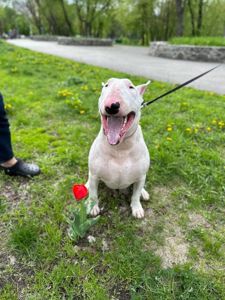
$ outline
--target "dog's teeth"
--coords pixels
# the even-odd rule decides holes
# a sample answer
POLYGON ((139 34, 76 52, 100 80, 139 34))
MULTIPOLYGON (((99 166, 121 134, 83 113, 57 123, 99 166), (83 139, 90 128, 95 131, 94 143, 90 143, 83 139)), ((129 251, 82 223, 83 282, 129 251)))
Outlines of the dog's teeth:
POLYGON ((127 122, 127 117, 128 116, 124 117, 123 126, 122 127, 122 131, 124 129, 127 122))

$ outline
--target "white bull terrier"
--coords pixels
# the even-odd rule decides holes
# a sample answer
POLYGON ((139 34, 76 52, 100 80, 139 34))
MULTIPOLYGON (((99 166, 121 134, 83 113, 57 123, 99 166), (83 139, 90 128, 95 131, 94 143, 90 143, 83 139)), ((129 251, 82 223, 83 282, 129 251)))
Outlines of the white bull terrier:
POLYGON ((98 197, 98 187, 99 181, 103 181, 110 189, 125 189, 133 184, 133 193, 131 199, 131 207, 133 216, 137 218, 144 218, 144 212, 140 200, 141 195, 144 200, 149 200, 149 194, 144 188, 146 176, 150 163, 150 159, 148 150, 144 140, 141 128, 139 124, 141 113, 141 105, 143 101, 142 97, 146 88, 150 81, 143 85, 135 86, 129 79, 121 79, 111 78, 103 86, 101 95, 99 99, 99 109, 101 116, 101 121, 102 125, 99 133, 91 147, 89 155, 89 177, 86 186, 89 190, 89 203, 95 203, 90 212, 93 217, 100 213, 98 197))

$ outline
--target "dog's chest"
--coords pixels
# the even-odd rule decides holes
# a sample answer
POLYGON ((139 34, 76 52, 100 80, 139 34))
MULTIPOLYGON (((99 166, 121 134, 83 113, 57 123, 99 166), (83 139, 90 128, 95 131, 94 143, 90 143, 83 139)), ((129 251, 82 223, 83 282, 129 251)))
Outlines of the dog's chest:
POLYGON ((97 166, 98 172, 98 176, 109 188, 116 189, 121 189, 126 188, 135 182, 136 182, 147 172, 149 165, 149 161, 146 156, 145 160, 142 154, 139 156, 131 151, 124 151, 121 153, 115 153, 107 154, 104 158, 104 153, 101 159, 101 163, 97 166))

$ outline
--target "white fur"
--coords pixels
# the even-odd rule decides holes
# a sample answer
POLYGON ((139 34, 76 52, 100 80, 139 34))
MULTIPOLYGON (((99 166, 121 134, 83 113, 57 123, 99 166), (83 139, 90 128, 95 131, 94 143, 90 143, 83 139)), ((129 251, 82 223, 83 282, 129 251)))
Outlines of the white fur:
POLYGON ((91 215, 95 216, 100 213, 98 197, 98 187, 99 181, 103 181, 110 189, 124 189, 133 184, 133 193, 131 199, 131 207, 133 216, 137 218, 144 218, 144 212, 140 200, 141 195, 144 200, 149 200, 149 195, 144 188, 146 176, 150 163, 150 159, 147 147, 144 141, 140 125, 138 125, 140 117, 140 109, 142 101, 143 101, 142 96, 149 82, 145 84, 129 89, 129 83, 133 86, 132 82, 127 79, 117 79, 113 78, 108 81, 108 86, 103 85, 102 93, 99 99, 99 109, 101 114, 104 113, 105 103, 112 93, 119 94, 120 104, 120 112, 124 115, 126 115, 132 111, 134 111, 136 115, 135 120, 120 143, 116 145, 110 145, 104 133, 102 125, 99 133, 91 147, 89 155, 89 178, 86 184, 89 190, 89 203, 93 201, 96 203, 90 212, 91 215))

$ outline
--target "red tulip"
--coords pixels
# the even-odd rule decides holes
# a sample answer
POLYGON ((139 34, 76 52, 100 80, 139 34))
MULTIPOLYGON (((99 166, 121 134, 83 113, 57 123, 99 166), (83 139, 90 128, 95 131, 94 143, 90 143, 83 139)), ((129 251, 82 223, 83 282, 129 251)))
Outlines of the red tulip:
POLYGON ((85 198, 88 194, 88 190, 85 185, 81 184, 74 184, 72 189, 73 193, 74 196, 77 201, 79 201, 85 198))

